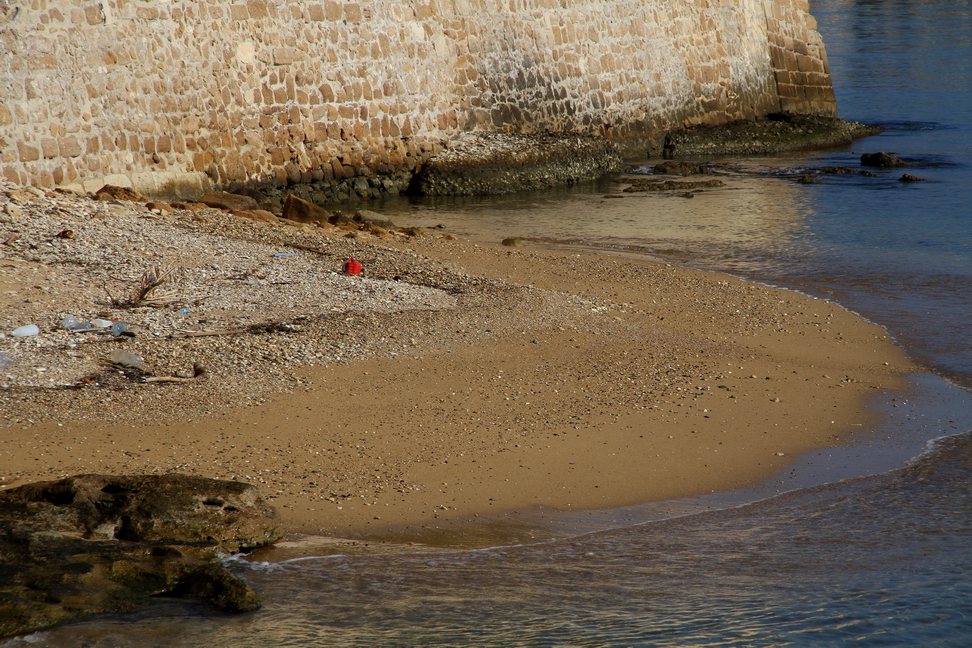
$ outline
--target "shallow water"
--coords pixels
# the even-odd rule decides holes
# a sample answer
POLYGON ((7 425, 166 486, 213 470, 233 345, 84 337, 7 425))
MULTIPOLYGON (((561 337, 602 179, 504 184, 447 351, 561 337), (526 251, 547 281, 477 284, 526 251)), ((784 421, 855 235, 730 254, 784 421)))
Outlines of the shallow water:
MULTIPOLYGON (((972 635, 972 442, 969 394, 927 374, 880 426, 843 448, 809 454, 775 479, 745 492, 622 510, 591 512, 562 521, 570 529, 621 527, 543 545, 438 554, 339 556, 261 565, 235 564, 267 601, 263 611, 238 617, 209 614, 183 602, 162 602, 135 617, 103 618, 9 642, 9 646, 530 646, 967 646, 972 635), (907 469, 885 472, 922 452, 927 438, 955 433, 907 469), (627 520, 683 515, 632 527, 627 520), (756 500, 755 504, 718 511, 707 510, 756 500)), ((811 3, 827 45, 843 117, 886 124, 886 132, 837 151, 732 161, 729 189, 687 199, 663 196, 604 199, 619 188, 608 181, 556 191, 500 199, 405 202, 383 206, 408 224, 443 225, 458 235, 491 240, 512 236, 656 256, 697 267, 727 272, 833 299, 887 327, 909 352, 967 390, 972 388, 972 173, 972 2, 921 0, 816 0, 811 3), (928 179, 925 183, 900 184, 901 170, 878 171, 879 177, 825 177, 820 185, 797 185, 793 174, 828 165, 856 166, 860 152, 893 151, 917 164, 906 171, 928 179)))

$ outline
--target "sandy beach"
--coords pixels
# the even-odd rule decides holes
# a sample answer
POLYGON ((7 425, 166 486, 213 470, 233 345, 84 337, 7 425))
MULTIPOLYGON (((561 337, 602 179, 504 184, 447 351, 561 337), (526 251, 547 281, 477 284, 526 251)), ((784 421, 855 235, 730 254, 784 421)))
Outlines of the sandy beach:
MULTIPOLYGON (((711 273, 577 250, 551 250, 449 240, 433 235, 378 238, 328 227, 249 221, 217 210, 169 212, 134 203, 105 205, 80 197, 52 194, 21 198, 24 217, 0 222, 0 302, 3 318, 0 351, 18 360, 1 378, 0 472, 4 487, 80 473, 132 474, 176 472, 258 483, 273 500, 292 539, 304 535, 487 544, 491 523, 699 494, 742 486, 773 474, 801 451, 833 445, 874 423, 865 401, 904 388, 903 374, 918 370, 879 328, 828 302, 711 273), (177 230, 203 243, 189 251, 184 243, 127 246, 127 267, 135 269, 157 262, 161 251, 188 274, 220 267, 209 302, 112 313, 97 276, 115 276, 96 255, 101 229, 137 235, 142 226, 177 230), (297 298, 218 306, 227 262, 213 256, 243 243, 263 246, 268 265, 292 254, 294 276, 275 281, 270 267, 263 287, 245 282, 260 273, 229 277, 243 288, 291 291, 297 298), (56 331, 62 316, 85 309, 89 318, 101 312, 141 323, 146 333, 127 338, 56 331), (116 347, 145 357, 150 369, 136 377, 102 361, 116 347), (196 360, 207 367, 206 379, 146 383, 145 377, 181 375, 196 360), (366 268, 361 277, 340 276, 340 262, 353 254, 366 268), (28 321, 39 323, 41 336, 13 339, 8 332, 28 321), (184 310, 190 310, 194 326, 172 321, 184 310), (81 240, 89 241, 92 261, 82 263, 81 240), (59 227, 77 232, 74 239, 55 239, 59 227), (37 381, 58 371, 66 377, 63 383, 37 381), (42 238, 59 257, 43 258, 42 238), (319 294, 305 291, 332 282, 319 294)), ((235 257, 256 258, 257 252, 237 250, 235 257)))

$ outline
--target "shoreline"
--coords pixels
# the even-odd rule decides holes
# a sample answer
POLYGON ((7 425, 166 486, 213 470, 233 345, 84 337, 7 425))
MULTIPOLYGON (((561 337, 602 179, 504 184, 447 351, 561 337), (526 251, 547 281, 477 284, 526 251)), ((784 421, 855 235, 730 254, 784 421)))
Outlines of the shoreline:
MULTIPOLYGON (((918 370, 878 327, 829 302, 712 273, 604 255, 459 242, 430 237, 349 242, 344 232, 247 221, 213 210, 205 231, 235 241, 249 237, 281 246, 318 237, 331 246, 353 246, 371 271, 372 294, 388 284, 406 291, 439 286, 435 304, 380 312, 381 294, 364 310, 340 310, 301 322, 302 332, 223 338, 93 340, 81 350, 118 345, 146 354, 160 374, 167 354, 179 350, 184 365, 193 353, 215 358, 245 353, 246 362, 225 358, 205 383, 157 385, 119 377, 101 387, 0 392, 6 412, 16 412, 22 423, 3 429, 0 462, 5 487, 72 474, 176 472, 244 481, 260 486, 280 511, 291 540, 302 534, 475 546, 535 538, 534 513, 596 509, 726 490, 772 475, 801 451, 833 445, 874 419, 861 400, 880 391, 903 388, 903 375, 918 370), (340 339, 348 358, 308 363, 265 359, 267 349, 318 347, 340 339), (409 287, 394 279, 409 274, 422 279, 409 287), (50 418, 26 422, 32 408, 50 418), (250 361, 249 373, 232 376, 250 361)), ((167 219, 201 237, 202 221, 151 212, 153 226, 167 219)))

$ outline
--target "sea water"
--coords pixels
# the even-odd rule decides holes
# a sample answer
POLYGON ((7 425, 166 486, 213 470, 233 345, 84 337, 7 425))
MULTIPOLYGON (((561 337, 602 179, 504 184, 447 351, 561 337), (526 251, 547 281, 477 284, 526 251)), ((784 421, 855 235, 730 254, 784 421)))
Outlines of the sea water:
MULTIPOLYGON (((972 376, 972 2, 927 0, 814 0, 810 3, 826 42, 842 117, 883 125, 884 134, 824 152, 730 161, 741 178, 732 192, 703 192, 691 200, 661 196, 603 199, 616 189, 610 182, 491 200, 441 201, 386 205, 401 220, 440 222, 457 234, 494 240, 514 236, 630 254, 645 254, 705 269, 717 270, 831 299, 885 326, 911 355, 937 372, 917 379, 911 411, 888 410, 885 426, 845 450, 847 458, 804 480, 786 478, 747 495, 751 503, 597 532, 551 543, 483 550, 399 555, 333 556, 269 564, 234 563, 236 571, 251 581, 266 603, 260 612, 233 617, 203 612, 188 602, 164 601, 134 616, 106 617, 14 640, 8 646, 590 646, 961 646, 972 645, 972 435, 968 433, 972 376), (793 177, 829 165, 857 166, 861 152, 892 151, 916 166, 877 172, 879 176, 823 176, 822 184, 798 185, 793 177), (923 183, 901 183, 903 171, 926 179, 923 183), (953 435, 925 446, 926 438, 953 435)), ((605 511, 603 529, 619 521, 605 511)))

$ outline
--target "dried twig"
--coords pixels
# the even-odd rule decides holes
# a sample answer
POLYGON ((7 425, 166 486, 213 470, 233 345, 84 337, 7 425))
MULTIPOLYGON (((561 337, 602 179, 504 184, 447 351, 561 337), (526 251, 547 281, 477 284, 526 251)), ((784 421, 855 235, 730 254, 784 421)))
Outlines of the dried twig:
POLYGON ((238 334, 247 333, 247 329, 233 329, 231 330, 205 331, 182 331, 173 334, 169 337, 176 338, 194 337, 215 336, 238 334))
POLYGON ((179 303, 197 303, 207 297, 198 297, 187 299, 176 287, 168 287, 160 288, 165 282, 170 282, 177 268, 173 266, 158 266, 144 272, 138 280, 130 295, 126 297, 115 297, 108 289, 107 284, 102 284, 112 307, 120 309, 128 309, 143 306, 159 308, 179 303))
POLYGON ((173 376, 163 376, 146 378, 146 382, 163 383, 182 383, 203 380, 208 377, 208 372, 203 366, 198 363, 193 363, 193 377, 173 376))

